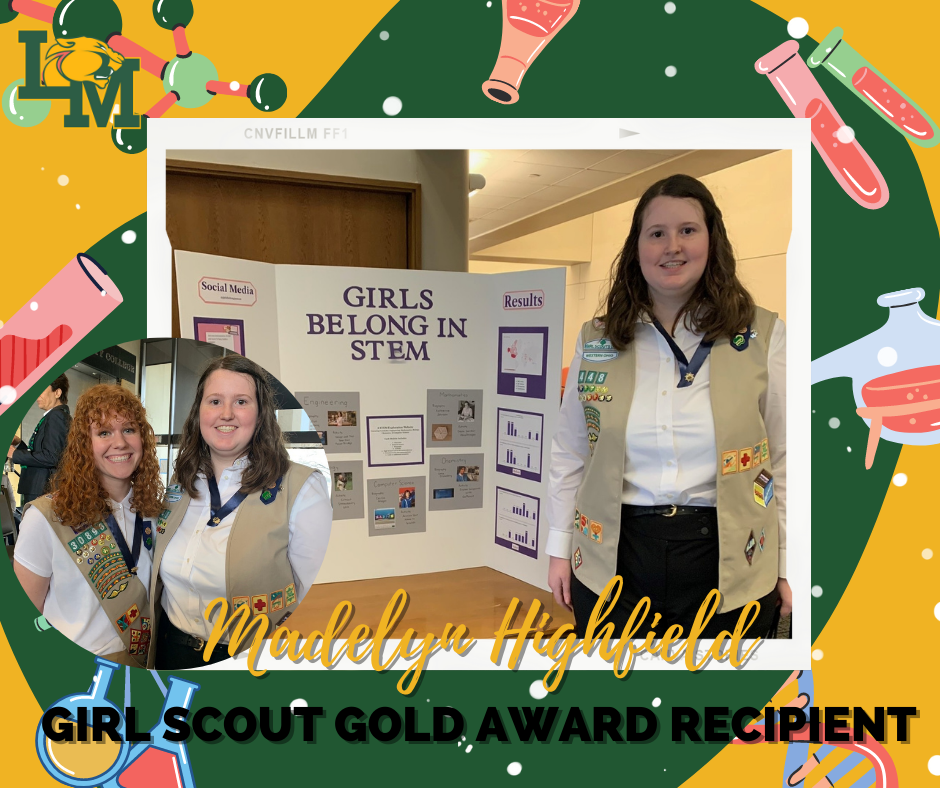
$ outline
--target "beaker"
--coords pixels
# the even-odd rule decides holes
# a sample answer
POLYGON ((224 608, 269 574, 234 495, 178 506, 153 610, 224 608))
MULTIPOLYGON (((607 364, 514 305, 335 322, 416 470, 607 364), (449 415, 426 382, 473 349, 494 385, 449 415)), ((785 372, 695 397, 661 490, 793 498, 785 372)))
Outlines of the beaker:
POLYGON ((114 674, 121 666, 99 656, 96 660, 97 668, 88 693, 63 697, 48 708, 59 707, 68 711, 67 717, 56 717, 51 725, 58 731, 65 725, 72 725, 72 734, 64 741, 54 742, 46 736, 40 722, 36 737, 37 752, 44 767, 55 779, 75 788, 100 785, 120 771, 125 761, 130 745, 123 738, 125 723, 121 710, 105 698, 114 674), (118 727, 119 741, 114 741, 105 734, 100 742, 94 742, 90 725, 94 708, 105 708, 113 710, 121 720, 118 727), (79 708, 88 709, 83 714, 89 725, 86 731, 79 730, 77 718, 79 708))
POLYGON ((169 729, 163 718, 169 708, 190 709, 193 696, 201 685, 175 677, 170 677, 168 690, 157 723, 149 730, 149 739, 135 744, 131 749, 124 767, 117 776, 103 783, 101 788, 130 788, 134 786, 146 786, 150 788, 196 788, 185 741, 171 742, 164 737, 169 729))

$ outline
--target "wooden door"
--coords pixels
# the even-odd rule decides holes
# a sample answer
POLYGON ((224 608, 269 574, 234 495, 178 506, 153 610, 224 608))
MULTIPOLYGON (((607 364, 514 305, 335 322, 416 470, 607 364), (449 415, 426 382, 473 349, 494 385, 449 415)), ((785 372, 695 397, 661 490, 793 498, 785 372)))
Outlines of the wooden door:
MULTIPOLYGON (((168 160, 166 177, 167 231, 172 248, 277 264, 320 265, 385 268, 420 268, 420 185, 222 165, 168 160)), ((172 271, 173 336, 180 336, 175 264, 172 271)))

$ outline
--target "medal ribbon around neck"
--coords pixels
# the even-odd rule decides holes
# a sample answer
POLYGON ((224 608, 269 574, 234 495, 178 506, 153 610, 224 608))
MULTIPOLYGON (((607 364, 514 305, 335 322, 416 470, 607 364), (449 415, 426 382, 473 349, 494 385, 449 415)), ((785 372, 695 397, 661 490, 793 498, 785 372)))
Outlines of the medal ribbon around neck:
POLYGON ((248 493, 240 490, 233 495, 223 506, 221 502, 220 492, 216 481, 213 475, 209 475, 207 479, 210 493, 210 517, 207 523, 207 527, 214 527, 218 525, 242 503, 248 495, 248 493))
POLYGON ((695 378, 711 351, 714 341, 702 339, 690 362, 669 333, 658 320, 654 318, 653 325, 665 339, 679 364, 680 378, 677 388, 683 388, 691 386, 695 378))
POLYGON ((137 565, 141 550, 141 542, 145 540, 148 552, 152 547, 152 539, 148 534, 145 539, 143 518, 141 512, 135 512, 135 520, 133 546, 133 552, 129 548, 126 540, 112 513, 107 517, 107 525, 113 536, 114 540, 122 555, 129 571, 136 575, 137 565))

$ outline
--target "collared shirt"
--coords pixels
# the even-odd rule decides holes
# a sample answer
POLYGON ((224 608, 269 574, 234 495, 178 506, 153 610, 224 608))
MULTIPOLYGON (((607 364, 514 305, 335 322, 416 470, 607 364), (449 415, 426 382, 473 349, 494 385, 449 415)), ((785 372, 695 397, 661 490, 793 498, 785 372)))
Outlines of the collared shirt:
MULTIPOLYGON (((51 579, 45 599, 43 614, 53 627, 78 645, 97 655, 103 655, 121 651, 125 648, 112 622, 101 606, 97 594, 77 567, 74 555, 62 544, 41 512, 35 507, 30 507, 24 515, 15 549, 15 560, 33 573, 51 579)), ((131 509, 132 490, 122 502, 110 501, 115 520, 122 532, 128 545, 133 545, 136 514, 131 509)), ((145 589, 149 589, 153 554, 142 543, 137 574, 145 589)), ((145 519, 145 525, 152 525, 152 521, 145 519)))
MULTIPOLYGON (((238 510, 233 511, 216 526, 207 528, 210 512, 210 494, 205 476, 201 473, 196 482, 197 497, 192 498, 179 527, 167 546, 160 564, 160 576, 164 584, 162 607, 175 627, 191 635, 208 639, 215 617, 209 623, 203 618, 204 611, 213 600, 227 596, 226 567, 227 544, 238 510)), ((316 471, 307 480, 299 491, 289 516, 288 556, 299 602, 313 583, 323 561, 330 535, 332 516, 328 476, 316 471)), ((240 488, 243 473, 250 463, 244 456, 223 472, 218 482, 221 502, 225 504, 240 488)), ((265 555, 259 554, 258 561, 265 561, 265 555)), ((226 634, 221 642, 229 642, 226 634)))
MULTIPOLYGON (((627 423, 622 503, 647 506, 658 505, 717 506, 716 472, 719 462, 710 392, 710 357, 706 360, 691 386, 679 390, 679 366, 665 338, 649 323, 639 323, 635 335, 636 383, 627 423)), ((588 435, 576 385, 567 385, 552 446, 549 483, 547 555, 570 559, 575 501, 589 454, 588 435)), ((773 329, 768 350, 768 383, 765 397, 759 403, 769 442, 779 526, 779 577, 786 577, 786 347, 784 322, 778 319, 773 329)), ((703 337, 679 323, 674 339, 687 358, 691 358, 703 337)), ((569 368, 568 380, 577 380, 582 356, 582 340, 579 334, 575 355, 569 368)))

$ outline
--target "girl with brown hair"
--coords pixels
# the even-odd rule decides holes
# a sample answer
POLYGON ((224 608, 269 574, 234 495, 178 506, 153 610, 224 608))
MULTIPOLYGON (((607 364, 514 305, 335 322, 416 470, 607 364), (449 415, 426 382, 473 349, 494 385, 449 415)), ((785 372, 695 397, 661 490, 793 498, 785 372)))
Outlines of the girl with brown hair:
POLYGON ((210 362, 199 379, 196 395, 183 429, 173 481, 167 492, 167 509, 160 515, 151 590, 158 616, 155 663, 159 669, 186 669, 228 658, 228 632, 207 658, 204 651, 219 610, 207 622, 203 613, 216 598, 227 600, 229 613, 242 606, 250 606, 250 615, 265 613, 274 624, 292 614, 317 575, 328 544, 332 517, 328 477, 317 470, 290 461, 276 417, 274 393, 266 371, 240 355, 226 355, 210 362))
POLYGON ((605 620, 621 630, 641 598, 651 599, 648 625, 660 613, 659 636, 676 623, 687 636, 700 606, 713 588, 721 593, 720 603, 703 636, 733 628, 745 603, 758 600, 760 608, 748 631, 748 637, 764 636, 771 627, 777 607, 789 614, 792 596, 786 579, 785 524, 786 404, 784 323, 757 305, 737 277, 736 262, 720 210, 705 185, 687 175, 675 175, 653 184, 639 199, 624 246, 615 261, 603 314, 583 326, 569 373, 578 382, 566 388, 551 457, 549 515, 549 584, 558 603, 574 611, 578 633, 582 638, 598 598, 615 575, 623 578, 618 600, 605 620))
POLYGON ((51 494, 33 501, 24 514, 15 552, 14 569, 26 593, 50 624, 77 644, 94 653, 125 664, 144 666, 149 652, 152 619, 148 595, 154 538, 153 522, 162 509, 163 493, 153 431, 138 397, 118 385, 97 385, 84 392, 78 401, 51 494))

